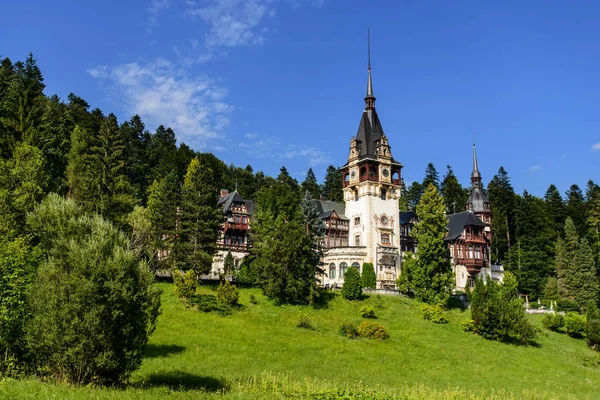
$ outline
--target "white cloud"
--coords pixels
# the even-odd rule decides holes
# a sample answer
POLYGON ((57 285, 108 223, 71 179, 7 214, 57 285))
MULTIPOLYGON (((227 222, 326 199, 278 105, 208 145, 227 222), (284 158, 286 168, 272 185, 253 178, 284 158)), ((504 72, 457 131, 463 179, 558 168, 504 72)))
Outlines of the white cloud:
POLYGON ((312 147, 301 147, 294 145, 283 146, 278 138, 266 136, 256 133, 248 133, 243 136, 253 141, 249 142, 242 142, 238 143, 238 147, 242 149, 248 154, 257 158, 269 158, 277 160, 284 160, 297 159, 304 160, 306 165, 313 167, 320 165, 326 164, 330 162, 330 157, 322 151, 312 147))
POLYGON ((151 0, 150 5, 148 9, 149 15, 150 13, 149 20, 150 24, 155 24, 157 20, 159 14, 164 10, 170 7, 171 3, 171 0, 151 0))
POLYGON ((600 150, 600 142, 596 142, 598 143, 593 144, 591 148, 592 150, 596 151, 600 150))
POLYGON ((232 106, 224 102, 227 91, 210 78, 199 76, 190 77, 187 72, 174 66, 169 60, 158 59, 149 63, 132 63, 115 66, 98 66, 87 71, 90 76, 105 81, 109 92, 125 111, 131 114, 139 114, 144 121, 155 127, 161 124, 172 127, 180 139, 195 148, 205 148, 209 141, 222 137, 222 130, 228 126, 232 106))
POLYGON ((257 136, 257 134, 255 133, 248 133, 244 134, 244 137, 250 139, 256 138, 257 136))
POLYGON ((531 167, 528 169, 531 171, 537 171, 541 169, 541 165, 536 165, 531 167))

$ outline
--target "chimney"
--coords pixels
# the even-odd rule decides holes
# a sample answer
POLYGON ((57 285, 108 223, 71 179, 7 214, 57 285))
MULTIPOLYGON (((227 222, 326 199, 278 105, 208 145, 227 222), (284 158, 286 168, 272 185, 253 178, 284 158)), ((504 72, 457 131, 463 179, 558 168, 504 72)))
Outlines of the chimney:
POLYGON ((224 197, 228 196, 229 193, 227 189, 221 189, 220 192, 220 198, 224 198, 224 197))

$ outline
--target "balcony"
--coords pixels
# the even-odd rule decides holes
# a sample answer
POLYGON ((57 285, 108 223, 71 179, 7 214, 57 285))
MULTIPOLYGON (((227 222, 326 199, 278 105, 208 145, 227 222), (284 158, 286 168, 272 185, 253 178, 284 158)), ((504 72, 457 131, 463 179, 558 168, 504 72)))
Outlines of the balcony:
POLYGON ((479 273, 482 268, 487 266, 487 261, 483 259, 469 258, 456 258, 456 264, 464 265, 467 269, 468 273, 472 275, 479 273))
POLYGON ((223 229, 225 232, 231 230, 247 231, 248 229, 248 223, 236 222, 225 222, 224 225, 223 229))
POLYGON ((337 230, 347 231, 349 230, 349 226, 348 225, 332 223, 327 222, 326 225, 326 229, 337 230))
POLYGON ((240 252, 247 253, 249 250, 249 246, 244 244, 240 245, 236 244, 227 244, 219 243, 218 245, 217 243, 217 248, 221 250, 227 250, 236 252, 240 252))
POLYGON ((373 175, 366 175, 360 176, 359 181, 360 182, 369 181, 373 181, 378 182, 379 180, 379 178, 377 174, 373 175))
POLYGON ((464 235, 463 234, 462 239, 467 242, 480 243, 486 243, 485 237, 482 235, 464 235))

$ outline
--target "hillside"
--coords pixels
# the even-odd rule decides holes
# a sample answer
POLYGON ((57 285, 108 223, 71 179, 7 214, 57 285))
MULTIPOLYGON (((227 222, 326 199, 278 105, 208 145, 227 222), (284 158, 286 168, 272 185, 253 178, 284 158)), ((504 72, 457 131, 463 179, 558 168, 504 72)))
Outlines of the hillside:
MULTIPOLYGON (((600 381, 600 357, 586 347, 585 341, 546 331, 538 336, 538 346, 518 346, 489 341, 461 331, 460 322, 470 314, 456 310, 449 312, 449 324, 439 326, 419 318, 419 303, 405 298, 373 296, 363 302, 346 302, 338 296, 316 309, 296 306, 274 306, 256 289, 241 289, 241 309, 228 316, 200 312, 187 308, 173 294, 171 284, 160 284, 163 289, 163 312, 141 369, 132 378, 131 384, 126 390, 85 388, 75 389, 34 380, 19 381, 5 380, 0 383, 1 398, 90 398, 104 399, 131 398, 198 398, 201 393, 209 397, 240 398, 312 397, 346 389, 358 395, 376 392, 379 398, 397 396, 410 399, 445 398, 597 398, 600 381), (347 320, 359 324, 358 309, 365 303, 375 306, 379 321, 389 329, 390 339, 382 342, 346 339, 338 334, 338 327, 347 320), (314 326, 312 330, 295 328, 300 313, 311 316, 314 326), (254 305, 248 301, 251 293, 260 301, 254 305)), ((530 316, 536 325, 541 327, 539 316, 530 316)), ((205 287, 200 291, 211 294, 213 289, 205 287)))

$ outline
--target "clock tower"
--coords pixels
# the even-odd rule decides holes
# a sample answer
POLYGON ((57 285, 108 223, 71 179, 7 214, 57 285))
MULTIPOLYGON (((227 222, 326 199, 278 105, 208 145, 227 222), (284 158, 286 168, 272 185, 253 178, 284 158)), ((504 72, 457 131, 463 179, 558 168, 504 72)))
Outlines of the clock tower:
POLYGON ((388 139, 383 130, 375 108, 375 99, 373 92, 370 61, 369 56, 367 92, 365 99, 366 106, 362 114, 357 134, 350 141, 350 150, 348 161, 342 168, 342 175, 345 206, 345 214, 349 221, 349 246, 364 247, 366 255, 364 261, 373 263, 376 272, 378 288, 394 288, 400 265, 400 234, 399 205, 402 164, 393 158, 388 139))

